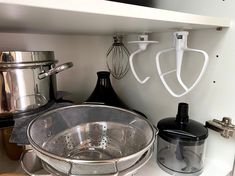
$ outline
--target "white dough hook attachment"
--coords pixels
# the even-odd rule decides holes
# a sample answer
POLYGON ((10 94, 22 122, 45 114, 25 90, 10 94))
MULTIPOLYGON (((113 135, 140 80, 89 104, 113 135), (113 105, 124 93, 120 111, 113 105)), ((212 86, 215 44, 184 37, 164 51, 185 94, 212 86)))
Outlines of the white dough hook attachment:
POLYGON ((133 61, 134 56, 139 53, 145 51, 148 45, 149 44, 154 43, 158 43, 158 41, 149 41, 148 39, 148 35, 139 35, 139 40, 137 41, 131 41, 127 43, 131 43, 138 44, 139 48, 139 49, 132 53, 129 58, 130 67, 135 78, 138 82, 142 84, 146 83, 149 79, 151 77, 146 77, 145 79, 141 80, 138 76, 134 68, 133 61))
POLYGON ((174 48, 163 50, 157 53, 156 58, 156 64, 159 75, 162 82, 165 87, 172 96, 176 97, 180 97, 185 95, 188 93, 198 84, 202 77, 205 71, 208 64, 209 60, 208 54, 204 51, 195 49, 188 48, 187 45, 187 40, 188 32, 186 31, 178 31, 173 34, 174 36, 174 48), (204 55, 204 63, 201 71, 198 77, 191 87, 188 88, 183 82, 181 78, 181 70, 184 52, 185 51, 187 51, 198 52, 204 55), (171 51, 174 50, 176 51, 176 69, 164 73, 163 74, 161 70, 159 58, 161 54, 171 51), (173 73, 176 72, 177 79, 178 81, 185 91, 184 92, 180 94, 176 94, 168 85, 166 82, 164 77, 169 74, 173 73))

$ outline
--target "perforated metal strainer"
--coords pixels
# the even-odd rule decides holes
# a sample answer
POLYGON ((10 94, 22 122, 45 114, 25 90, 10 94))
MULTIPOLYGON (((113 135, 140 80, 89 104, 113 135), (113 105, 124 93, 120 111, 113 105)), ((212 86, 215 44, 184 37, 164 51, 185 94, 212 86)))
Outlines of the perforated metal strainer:
POLYGON ((150 149, 155 139, 155 131, 152 125, 143 117, 138 114, 122 109, 108 106, 98 105, 78 105, 60 108, 49 112, 39 117, 32 121, 28 128, 28 136, 30 143, 39 157, 44 161, 60 172, 67 174, 82 175, 87 174, 91 175, 102 174, 112 174, 117 173, 134 165, 145 152, 150 149))

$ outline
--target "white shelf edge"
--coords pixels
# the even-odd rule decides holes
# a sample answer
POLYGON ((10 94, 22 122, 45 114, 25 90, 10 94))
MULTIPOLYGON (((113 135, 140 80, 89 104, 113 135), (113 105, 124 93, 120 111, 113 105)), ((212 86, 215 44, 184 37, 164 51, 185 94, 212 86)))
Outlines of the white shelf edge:
POLYGON ((151 21, 151 23, 155 22, 166 23, 164 24, 171 23, 178 23, 188 25, 195 26, 196 29, 204 28, 223 27, 230 27, 231 23, 231 20, 227 18, 214 17, 198 15, 186 13, 172 11, 146 7, 139 6, 120 3, 101 0, 49 0, 51 1, 45 0, 36 0, 38 1, 30 0, 0 0, 0 5, 9 5, 16 9, 20 6, 36 8, 48 9, 48 11, 54 11, 52 10, 71 13, 77 13, 77 15, 85 14, 105 16, 112 17, 119 17, 122 19, 126 19, 131 20, 129 21, 138 19, 147 23, 151 21))

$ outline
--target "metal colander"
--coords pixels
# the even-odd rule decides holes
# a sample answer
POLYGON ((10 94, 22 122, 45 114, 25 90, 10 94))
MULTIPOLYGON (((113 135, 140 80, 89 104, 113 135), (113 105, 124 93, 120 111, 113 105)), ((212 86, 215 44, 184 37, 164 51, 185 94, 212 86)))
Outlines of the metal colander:
POLYGON ((143 117, 138 114, 122 109, 108 106, 98 105, 77 105, 60 108, 49 112, 39 117, 32 121, 28 128, 28 135, 29 141, 39 157, 48 164, 60 172, 67 174, 83 175, 86 174, 110 174, 117 173, 132 166, 151 147, 155 139, 155 131, 151 124, 143 117))

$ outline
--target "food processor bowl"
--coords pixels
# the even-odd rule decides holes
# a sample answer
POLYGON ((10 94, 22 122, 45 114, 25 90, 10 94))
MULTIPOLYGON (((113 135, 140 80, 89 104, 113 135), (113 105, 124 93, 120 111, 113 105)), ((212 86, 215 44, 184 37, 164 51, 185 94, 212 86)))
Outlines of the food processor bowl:
POLYGON ((176 118, 167 118, 160 120, 157 126, 159 130, 157 143, 157 162, 161 169, 173 175, 178 176, 186 175, 189 176, 196 176, 200 175, 203 171, 205 156, 206 139, 208 136, 208 132, 207 128, 203 126, 204 125, 194 120, 190 120, 188 116, 188 104, 184 103, 180 103, 178 109, 178 113, 176 118))

